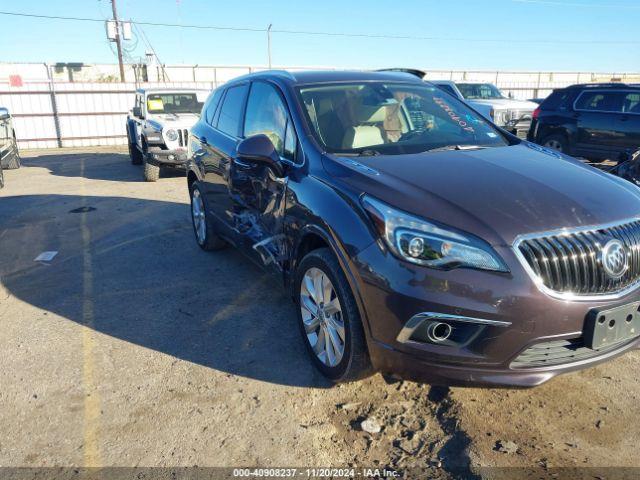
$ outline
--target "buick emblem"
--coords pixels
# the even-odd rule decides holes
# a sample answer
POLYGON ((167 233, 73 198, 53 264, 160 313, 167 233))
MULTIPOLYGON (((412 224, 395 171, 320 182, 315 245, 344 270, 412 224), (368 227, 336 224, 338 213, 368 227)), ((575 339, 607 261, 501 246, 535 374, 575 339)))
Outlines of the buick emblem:
POLYGON ((628 270, 628 256, 624 246, 620 240, 612 239, 605 244, 601 252, 601 263, 607 275, 615 279, 619 278, 628 270))

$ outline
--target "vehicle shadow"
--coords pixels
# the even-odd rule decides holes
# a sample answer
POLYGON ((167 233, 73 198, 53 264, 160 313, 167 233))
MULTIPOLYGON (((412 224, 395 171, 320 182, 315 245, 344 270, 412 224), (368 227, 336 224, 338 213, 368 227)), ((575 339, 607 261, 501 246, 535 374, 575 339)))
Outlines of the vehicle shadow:
MULTIPOLYGON (((139 165, 132 165, 128 153, 124 152, 66 152, 58 154, 28 154, 22 157, 22 163, 24 167, 34 167, 47 168, 52 175, 70 177, 83 177, 87 179, 122 182, 123 181, 132 182, 143 182, 143 167, 139 165), (79 168, 80 163, 84 161, 83 169, 79 168)), ((185 176, 185 171, 171 168, 162 168, 161 173, 161 178, 172 178, 185 176)))
POLYGON ((3 198, 0 204, 0 246, 11 255, 0 255, 0 281, 9 294, 27 303, 116 338, 217 370, 273 383, 300 386, 329 387, 328 383, 312 367, 298 329, 295 308, 277 279, 264 273, 233 248, 215 252, 204 252, 195 244, 187 204, 119 197, 84 197, 72 195, 28 195, 3 198), (43 251, 59 251, 58 255, 48 264, 34 263, 34 258, 43 251))

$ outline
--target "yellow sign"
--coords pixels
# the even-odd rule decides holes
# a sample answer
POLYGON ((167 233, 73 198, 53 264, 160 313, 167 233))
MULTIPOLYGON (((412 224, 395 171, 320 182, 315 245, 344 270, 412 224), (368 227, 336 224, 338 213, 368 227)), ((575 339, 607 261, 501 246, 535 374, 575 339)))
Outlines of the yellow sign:
POLYGON ((157 99, 149 99, 147 103, 148 105, 148 110, 153 111, 160 110, 164 110, 163 102, 161 98, 157 99))

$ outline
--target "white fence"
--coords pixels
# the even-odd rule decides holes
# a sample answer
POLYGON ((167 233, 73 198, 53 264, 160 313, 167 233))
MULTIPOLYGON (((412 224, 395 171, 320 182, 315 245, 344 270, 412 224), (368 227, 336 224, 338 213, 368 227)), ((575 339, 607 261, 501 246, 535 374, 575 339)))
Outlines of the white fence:
MULTIPOLYGON (((17 139, 21 148, 47 148, 126 144, 125 118, 133 104, 135 90, 139 87, 190 87, 211 89, 235 77, 255 71, 264 70, 265 66, 161 66, 145 67, 143 76, 139 66, 128 66, 126 73, 127 83, 115 83, 113 74, 117 72, 117 65, 41 64, 0 64, 0 106, 8 107, 13 116, 17 139), (135 81, 142 78, 149 81, 142 83, 135 81)), ((427 79, 446 79, 491 82, 518 99, 545 97, 553 89, 577 83, 605 81, 640 82, 640 74, 595 73, 450 71, 427 70, 427 79)), ((306 69, 301 67, 283 67, 292 71, 306 69)))

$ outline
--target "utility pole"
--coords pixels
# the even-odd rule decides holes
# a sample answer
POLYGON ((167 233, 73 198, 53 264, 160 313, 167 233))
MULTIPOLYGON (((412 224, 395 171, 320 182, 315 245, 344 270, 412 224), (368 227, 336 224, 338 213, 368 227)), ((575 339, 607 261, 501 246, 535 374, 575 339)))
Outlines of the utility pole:
POLYGON ((125 75, 123 62, 121 40, 121 26, 118 19, 116 4, 116 0, 111 0, 112 6, 112 10, 115 24, 116 34, 116 42, 121 82, 125 82, 125 75))
POLYGON ((267 29, 268 52, 268 67, 269 71, 272 67, 271 54, 271 32, 272 24, 269 24, 268 28, 267 29))

